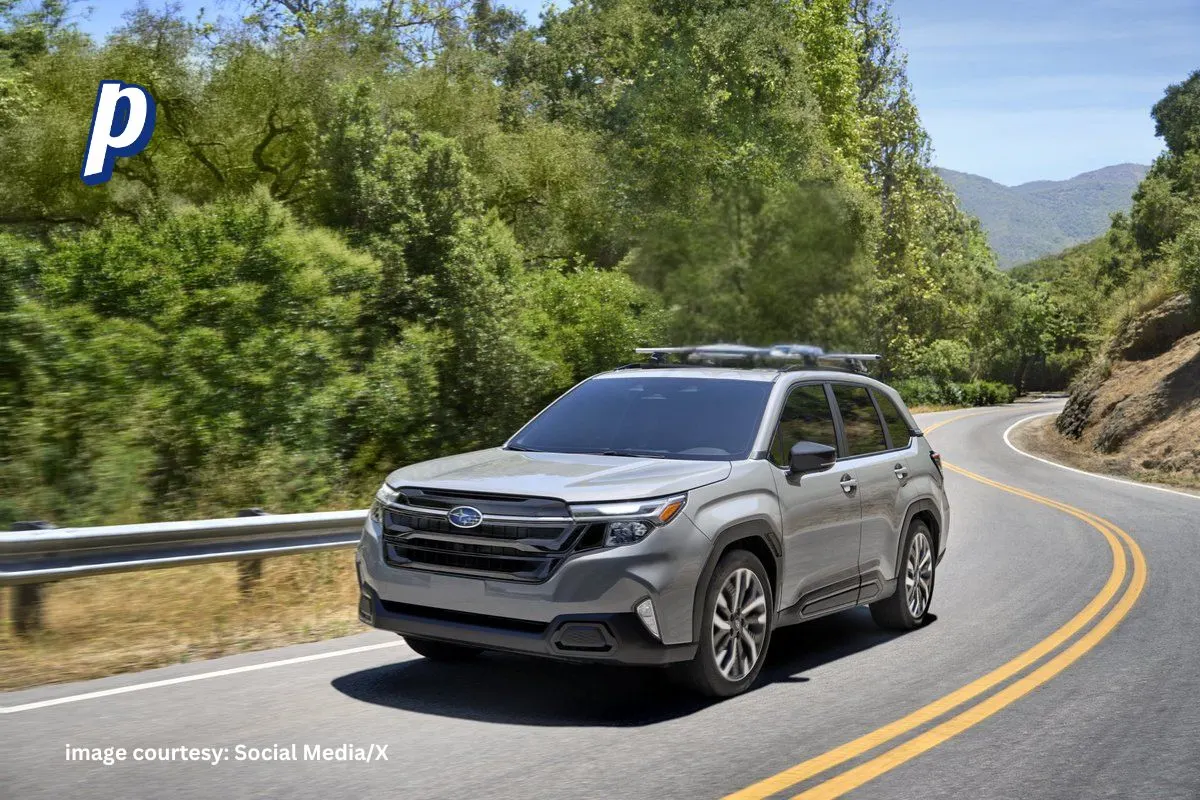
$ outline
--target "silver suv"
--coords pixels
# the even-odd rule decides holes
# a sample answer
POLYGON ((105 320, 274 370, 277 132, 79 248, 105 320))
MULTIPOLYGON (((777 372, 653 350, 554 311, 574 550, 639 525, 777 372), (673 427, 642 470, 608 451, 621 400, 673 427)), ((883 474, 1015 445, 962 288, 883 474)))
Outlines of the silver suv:
POLYGON ((930 606, 936 567, 947 547, 948 509, 940 463, 895 390, 861 373, 863 356, 826 356, 814 348, 794 345, 760 349, 725 346, 656 349, 649 361, 594 376, 573 387, 500 447, 413 464, 390 473, 374 500, 357 553, 362 621, 401 634, 415 651, 432 659, 463 659, 489 649, 578 661, 670 666, 689 684, 707 695, 731 696, 752 685, 762 667, 773 629, 865 604, 884 627, 906 629, 921 625, 930 606))

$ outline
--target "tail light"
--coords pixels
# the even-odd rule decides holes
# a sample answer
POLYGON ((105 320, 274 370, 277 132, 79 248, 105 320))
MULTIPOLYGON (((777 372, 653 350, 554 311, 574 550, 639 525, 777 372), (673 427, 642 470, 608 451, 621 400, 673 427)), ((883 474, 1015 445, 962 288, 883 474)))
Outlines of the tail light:
POLYGON ((938 471, 939 475, 944 476, 941 454, 935 451, 931 451, 930 454, 931 459, 938 471))

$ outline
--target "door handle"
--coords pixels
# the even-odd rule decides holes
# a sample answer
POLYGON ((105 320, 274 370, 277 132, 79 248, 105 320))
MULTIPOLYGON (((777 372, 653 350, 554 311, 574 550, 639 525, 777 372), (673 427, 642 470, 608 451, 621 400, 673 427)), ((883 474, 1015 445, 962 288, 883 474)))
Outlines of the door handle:
POLYGON ((895 465, 895 466, 893 471, 897 478, 902 481, 908 477, 908 470, 903 464, 899 463, 895 465))
POLYGON ((856 480, 849 474, 844 474, 840 480, 840 484, 845 494, 850 494, 854 492, 858 484, 856 480))

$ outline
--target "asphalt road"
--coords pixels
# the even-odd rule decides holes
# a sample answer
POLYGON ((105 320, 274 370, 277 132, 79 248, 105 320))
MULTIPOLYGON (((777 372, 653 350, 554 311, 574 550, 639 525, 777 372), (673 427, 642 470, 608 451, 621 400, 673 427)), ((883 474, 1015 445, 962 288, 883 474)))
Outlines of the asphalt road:
POLYGON ((1005 445, 1003 433, 1015 420, 1056 406, 1043 404, 929 415, 920 420, 948 463, 1001 486, 952 470, 947 477, 953 512, 949 551, 938 572, 930 625, 902 636, 880 632, 860 609, 778 633, 759 687, 744 696, 718 703, 700 702, 670 687, 658 672, 571 666, 498 655, 458 666, 432 665, 383 632, 82 683, 51 686, 0 695, 0 798, 372 798, 715 798, 741 791, 741 796, 893 798, 1200 798, 1200 499, 1085 476, 1022 456, 1005 445), (386 745, 387 761, 236 761, 236 746, 270 748, 386 745), (222 763, 133 761, 138 747, 229 747, 222 763), (108 764, 67 759, 66 746, 127 749, 127 760, 108 764))

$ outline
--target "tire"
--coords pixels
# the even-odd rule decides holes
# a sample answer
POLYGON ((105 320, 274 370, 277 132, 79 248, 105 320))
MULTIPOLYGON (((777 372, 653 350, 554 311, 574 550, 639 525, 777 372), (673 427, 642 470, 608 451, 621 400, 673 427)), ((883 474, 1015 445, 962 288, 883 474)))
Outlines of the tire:
POLYGON ((869 605, 873 620, 884 629, 900 630, 910 630, 925 624, 935 584, 936 560, 933 537, 926 523, 917 519, 910 526, 906 534, 902 551, 902 559, 899 565, 896 591, 889 597, 869 605))
POLYGON ((674 666, 675 678, 693 690, 709 697, 729 697, 742 693, 753 684, 762 669, 775 621, 774 597, 766 571, 757 556, 743 550, 735 550, 723 555, 714 571, 704 598, 699 646, 694 660, 674 666), (740 594, 741 606, 730 615, 732 598, 740 594), (732 632, 722 637, 717 634, 722 624, 732 632), (732 643, 733 631, 741 631, 732 643))
POLYGON ((479 648, 415 637, 406 637, 404 639, 411 649, 423 657, 434 661, 451 662, 471 660, 484 652, 479 648))

